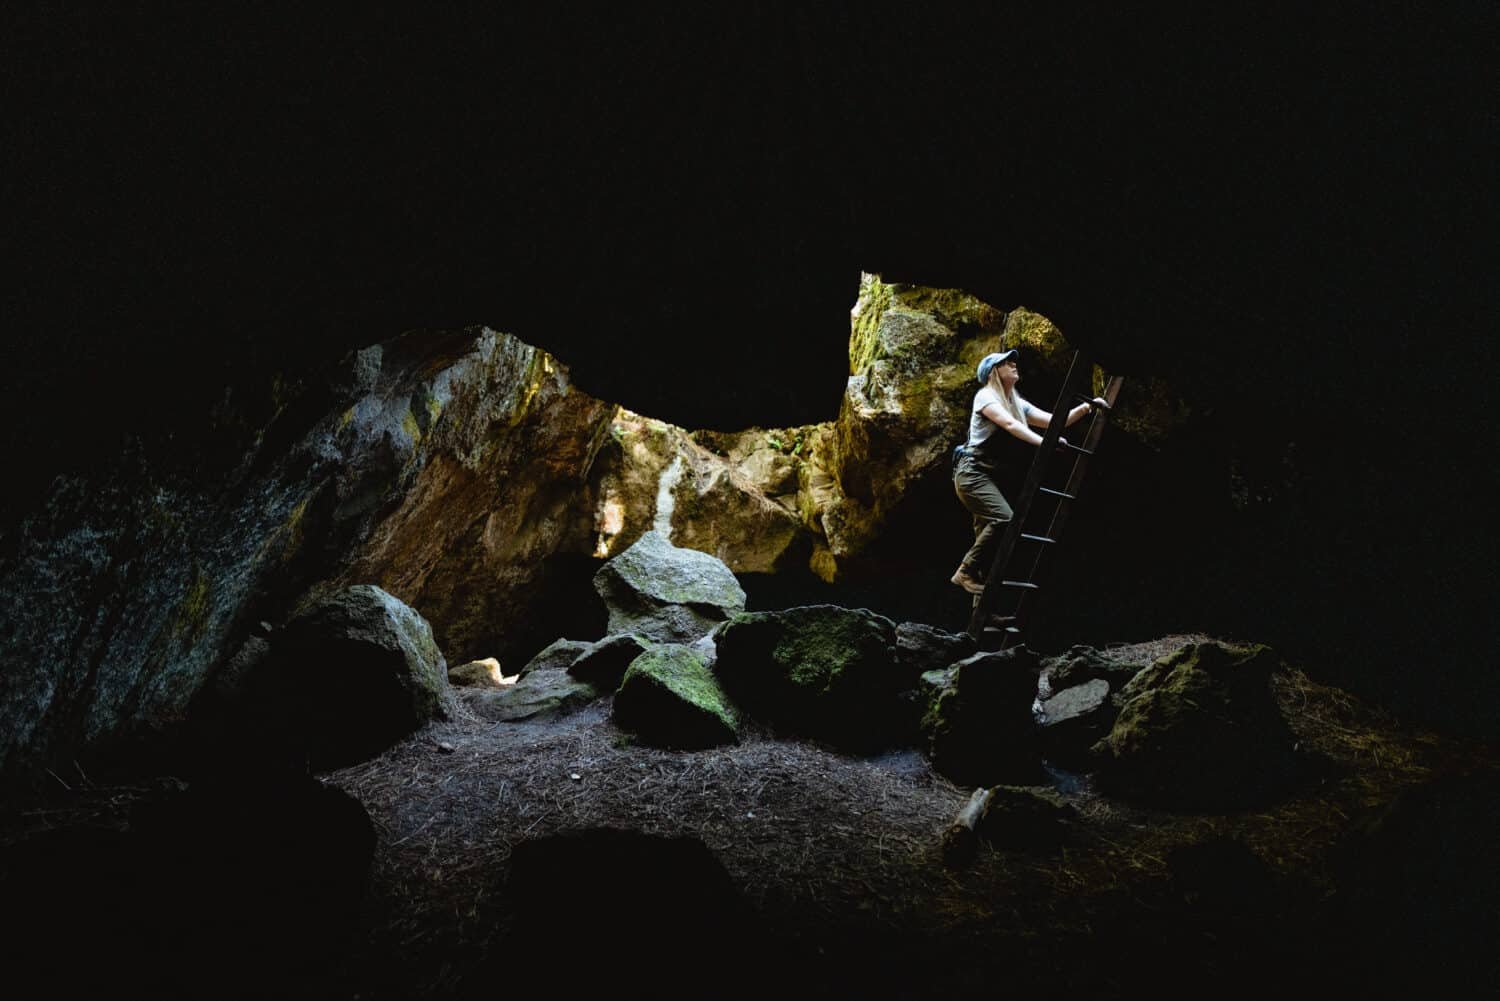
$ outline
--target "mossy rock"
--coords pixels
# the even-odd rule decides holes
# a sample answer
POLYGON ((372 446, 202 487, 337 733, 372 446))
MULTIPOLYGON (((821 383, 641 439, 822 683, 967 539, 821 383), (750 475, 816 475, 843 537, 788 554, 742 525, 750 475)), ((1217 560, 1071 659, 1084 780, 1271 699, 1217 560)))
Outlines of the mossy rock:
POLYGON ((1270 676, 1280 663, 1272 649, 1261 645, 1242 647, 1212 642, 1189 645, 1142 670, 1120 693, 1122 707, 1108 735, 1094 749, 1101 756, 1100 783, 1108 792, 1176 809, 1230 808, 1266 802, 1280 792, 1295 773, 1294 740, 1271 693, 1270 676))
POLYGON ((718 632, 716 672, 729 695, 750 714, 791 731, 827 740, 850 750, 872 750, 899 739, 903 709, 901 693, 911 685, 896 661, 896 623, 867 610, 830 605, 814 605, 767 612, 741 613, 731 617, 718 632))
POLYGON ((981 839, 999 848, 1036 851, 1060 848, 1075 836, 1078 814, 1061 795, 1051 788, 1007 785, 995 787, 976 825, 976 832, 981 839))
POLYGON ((613 704, 612 716, 621 727, 634 732, 645 744, 678 749, 699 749, 737 742, 738 718, 713 674, 687 645, 665 644, 653 647, 635 658, 626 670, 613 704))
POLYGON ((966 785, 990 785, 1002 782, 1030 783, 1041 780, 1040 763, 1035 744, 1035 725, 1030 711, 1037 692, 1037 665, 1035 655, 1021 647, 1012 650, 973 654, 945 672, 930 672, 922 678, 935 692, 921 721, 921 731, 934 768, 955 782, 966 785))

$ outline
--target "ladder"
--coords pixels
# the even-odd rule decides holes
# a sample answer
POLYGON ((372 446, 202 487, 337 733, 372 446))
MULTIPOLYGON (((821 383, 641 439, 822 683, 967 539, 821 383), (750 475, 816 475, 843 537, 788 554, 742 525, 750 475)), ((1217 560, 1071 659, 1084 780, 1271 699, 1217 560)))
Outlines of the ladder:
MULTIPOLYGON (((1058 543, 1072 503, 1077 499, 1087 464, 1099 444, 1107 418, 1105 410, 1092 412, 1081 446, 1068 442, 1062 452, 1072 458, 1072 466, 1062 490, 1041 485, 1058 446, 1071 404, 1093 398, 1079 390, 1094 368, 1082 351, 1075 352, 1047 428, 1013 508, 1013 515, 998 545, 982 593, 975 597, 967 634, 977 642, 988 632, 1000 631, 1000 650, 1019 643, 1022 621, 1030 600, 1040 588, 1038 577, 1046 550, 1058 543), (1043 533, 1025 532, 1026 520, 1037 503, 1051 504, 1052 515, 1043 533)), ((1122 377, 1110 377, 1100 397, 1112 408, 1119 394, 1122 377)))

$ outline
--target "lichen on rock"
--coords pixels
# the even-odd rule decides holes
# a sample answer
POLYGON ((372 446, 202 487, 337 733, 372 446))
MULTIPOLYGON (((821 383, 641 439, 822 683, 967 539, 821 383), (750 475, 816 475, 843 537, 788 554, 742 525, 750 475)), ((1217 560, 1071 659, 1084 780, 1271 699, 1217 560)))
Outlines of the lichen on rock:
POLYGON ((653 531, 643 534, 635 544, 606 563, 595 576, 594 585, 609 610, 609 633, 614 634, 633 633, 662 642, 692 642, 707 634, 716 624, 745 607, 746 594, 725 564, 708 554, 671 545, 661 534, 653 531))
POLYGON ((1279 659, 1271 648, 1210 642, 1188 645, 1143 669, 1120 693, 1122 707, 1108 735, 1095 748, 1101 759, 1101 784, 1113 793, 1171 806, 1191 808, 1251 803, 1279 793, 1295 773, 1294 741, 1270 689, 1270 675, 1279 668, 1279 659))
POLYGON ((657 746, 685 749, 704 748, 737 741, 738 716, 712 673, 689 646, 677 644, 658 644, 635 658, 626 670, 613 704, 612 716, 620 726, 637 734, 643 742, 657 746))
POLYGON ((876 749, 898 738, 906 712, 900 695, 912 682, 896 660, 896 623, 871 611, 830 605, 814 605, 769 612, 735 614, 717 633, 715 672, 732 698, 749 713, 777 725, 854 749, 876 749))
POLYGON ((921 722, 922 732, 934 768, 957 783, 971 785, 989 785, 1002 782, 1029 783, 1040 780, 1040 760, 1034 743, 1035 726, 1031 712, 1037 689, 1036 656, 1022 647, 1004 651, 975 653, 946 670, 924 674, 923 679, 931 696, 921 722))

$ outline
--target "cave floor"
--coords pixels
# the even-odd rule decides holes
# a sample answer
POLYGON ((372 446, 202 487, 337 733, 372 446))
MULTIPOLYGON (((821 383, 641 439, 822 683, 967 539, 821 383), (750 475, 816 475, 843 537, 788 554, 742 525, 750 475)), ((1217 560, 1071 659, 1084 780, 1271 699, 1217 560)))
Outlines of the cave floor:
MULTIPOLYGON (((860 758, 750 727, 736 746, 677 753, 639 746, 610 721, 608 698, 551 723, 493 724, 468 715, 430 727, 373 760, 322 777, 363 802, 379 832, 362 944, 338 966, 339 991, 365 998, 483 996, 473 977, 508 955, 512 977, 538 977, 564 989, 568 971, 540 972, 508 949, 526 918, 511 905, 506 882, 511 854, 521 842, 595 827, 700 839, 722 865, 768 937, 745 968, 779 980, 781 994, 856 991, 874 996, 926 997, 1005 985, 1045 996, 1087 991, 1091 996, 1119 996, 1166 982, 1260 989, 1296 971, 1303 983, 1342 989, 1361 980, 1388 983, 1393 968, 1362 948, 1367 929, 1339 892, 1340 846, 1407 789, 1446 771, 1469 768, 1467 752, 1437 737, 1404 731, 1347 695, 1291 671, 1274 679, 1278 699, 1299 740, 1327 765, 1294 795, 1261 809, 1225 815, 1167 813, 1113 801, 1094 792, 1086 777, 1065 787, 1080 820, 1076 838, 1037 851, 982 849, 975 862, 958 870, 943 865, 938 838, 971 793, 934 773, 916 750, 860 758), (1265 885, 1206 891, 1172 869, 1173 851, 1228 839, 1249 848, 1265 866, 1265 885)), ((630 902, 582 900, 549 961, 586 958, 619 922, 632 920, 630 902)))

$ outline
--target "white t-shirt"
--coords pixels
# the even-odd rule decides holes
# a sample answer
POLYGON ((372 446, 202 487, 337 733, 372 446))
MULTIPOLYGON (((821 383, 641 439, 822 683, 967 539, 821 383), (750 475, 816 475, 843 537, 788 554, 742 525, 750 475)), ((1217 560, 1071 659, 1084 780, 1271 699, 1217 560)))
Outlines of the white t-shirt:
MULTIPOLYGON (((991 385, 985 385, 976 393, 971 410, 971 415, 967 445, 971 448, 976 448, 984 443, 995 433, 1008 434, 982 412, 986 406, 999 405, 1004 409, 1000 395, 991 385)), ((1022 398, 1021 403, 1023 423, 1033 407, 1022 398)))

